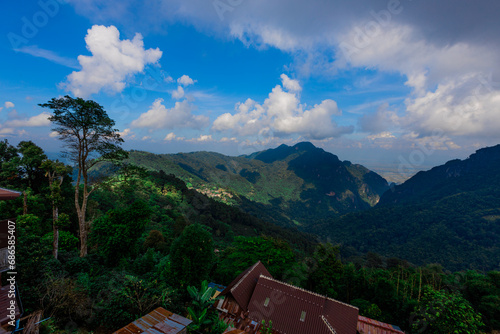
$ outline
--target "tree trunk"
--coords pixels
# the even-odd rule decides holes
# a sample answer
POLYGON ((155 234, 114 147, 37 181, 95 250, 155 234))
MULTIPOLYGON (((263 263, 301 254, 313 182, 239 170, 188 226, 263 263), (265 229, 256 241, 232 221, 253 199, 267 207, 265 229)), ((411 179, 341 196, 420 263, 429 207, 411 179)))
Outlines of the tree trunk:
POLYGON ((85 220, 85 216, 84 207, 82 204, 82 208, 78 207, 78 217, 79 225, 80 247, 80 257, 85 257, 87 254, 87 240, 88 232, 85 220))
POLYGON ((56 260, 58 257, 59 233, 58 226, 57 227, 58 213, 58 209, 57 207, 53 207, 53 255, 56 260))
POLYGON ((87 256, 87 242, 88 232, 86 228, 85 223, 84 223, 80 225, 80 257, 84 257, 87 256))
POLYGON ((77 213, 79 226, 80 248, 80 257, 85 257, 87 254, 87 239, 85 225, 85 216, 83 208, 80 206, 79 199, 79 188, 80 174, 78 177, 77 183, 75 186, 75 205, 77 213))
POLYGON ((27 194, 25 190, 23 193, 24 197, 23 202, 23 215, 29 214, 28 213, 27 198, 27 194))
POLYGON ((86 209, 88 197, 89 195, 86 188, 85 183, 84 185, 84 190, 82 202, 81 211, 79 215, 80 233, 80 257, 84 257, 87 256, 88 252, 88 247, 87 243, 89 230, 89 225, 86 221, 86 209))
POLYGON ((422 268, 420 268, 420 277, 419 288, 418 299, 417 299, 419 303, 421 295, 422 279, 422 268))

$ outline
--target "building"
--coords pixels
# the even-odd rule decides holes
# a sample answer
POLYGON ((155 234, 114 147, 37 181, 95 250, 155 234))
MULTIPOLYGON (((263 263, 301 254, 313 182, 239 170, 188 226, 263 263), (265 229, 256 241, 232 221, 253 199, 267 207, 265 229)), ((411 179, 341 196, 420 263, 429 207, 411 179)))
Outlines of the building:
POLYGON ((363 316, 358 316, 358 324, 357 329, 359 334, 405 334, 399 327, 368 318, 363 316))
POLYGON ((217 303, 217 307, 221 318, 228 323, 232 324, 236 329, 228 333, 237 333, 239 329, 247 333, 258 333, 263 320, 267 325, 272 320, 272 334, 302 334, 306 333, 323 334, 356 334, 358 321, 358 308, 341 302, 297 287, 274 279, 260 261, 239 275, 221 294, 225 298, 217 303))
POLYGON ((113 333, 116 334, 138 334, 142 333, 149 334, 187 334, 187 326, 193 321, 173 313, 161 307, 159 307, 151 312, 113 333))
POLYGON ((212 282, 208 283, 208 288, 211 288, 215 290, 215 294, 214 294, 213 298, 217 298, 226 288, 225 286, 219 284, 213 283, 215 282, 212 282))
POLYGON ((247 312, 249 303, 260 275, 271 277, 271 275, 260 261, 244 271, 225 288, 220 294, 220 295, 225 297, 219 303, 218 309, 225 311, 225 319, 231 322, 237 321, 247 312))
POLYGON ((245 332, 239 329, 232 328, 228 328, 223 334, 245 334, 245 332))
POLYGON ((7 200, 14 199, 20 196, 23 193, 16 191, 3 188, 0 188, 0 200, 7 200))

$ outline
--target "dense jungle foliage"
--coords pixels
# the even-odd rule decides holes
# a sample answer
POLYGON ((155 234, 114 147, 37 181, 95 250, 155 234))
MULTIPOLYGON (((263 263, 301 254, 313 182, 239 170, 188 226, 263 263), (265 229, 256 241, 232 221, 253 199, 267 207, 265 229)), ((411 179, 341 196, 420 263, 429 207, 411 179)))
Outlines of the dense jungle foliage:
MULTIPOLYGON (((142 316, 158 306, 194 319, 199 316, 203 304, 200 296, 205 280, 227 285, 243 270, 260 260, 276 278, 357 306, 362 315, 397 325, 411 333, 475 333, 500 329, 500 271, 466 271, 448 272, 440 265, 430 263, 417 267, 404 260, 368 252, 360 257, 340 257, 346 247, 319 242, 311 235, 274 225, 187 187, 183 181, 162 171, 149 171, 125 164, 90 195, 87 216, 90 223, 89 250, 86 256, 80 258, 78 221, 75 210, 74 188, 69 169, 60 173, 60 187, 49 186, 48 172, 40 166, 48 160, 42 149, 34 143, 25 141, 14 147, 5 140, 0 142, 0 187, 23 191, 25 195, 11 201, 0 201, 0 217, 17 219, 17 251, 18 286, 26 315, 39 310, 51 320, 44 321, 42 330, 48 333, 109 333, 142 316), (59 228, 59 252, 56 260, 53 253, 53 224, 59 228), (53 221, 53 205, 58 206, 59 218, 53 221)), ((211 313, 194 322, 192 331, 220 334, 224 328, 211 313)))
POLYGON ((387 256, 397 256, 416 264, 439 263, 449 270, 463 270, 472 269, 486 271, 500 269, 500 145, 479 150, 466 160, 454 160, 425 172, 420 172, 404 183, 384 193, 379 203, 372 209, 335 218, 319 220, 307 231, 329 235, 333 243, 342 243, 362 252, 372 251, 387 256))

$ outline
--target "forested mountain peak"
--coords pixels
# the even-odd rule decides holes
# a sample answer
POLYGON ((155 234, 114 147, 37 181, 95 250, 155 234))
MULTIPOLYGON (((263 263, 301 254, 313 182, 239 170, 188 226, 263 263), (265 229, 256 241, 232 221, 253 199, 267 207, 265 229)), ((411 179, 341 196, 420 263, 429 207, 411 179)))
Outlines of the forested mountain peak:
POLYGON ((380 201, 374 208, 358 213, 354 213, 316 223, 309 231, 327 234, 336 242, 343 243, 363 252, 369 250, 388 256, 396 255, 416 263, 439 263, 448 269, 455 270, 472 269, 489 270, 497 268, 500 260, 500 208, 499 204, 500 192, 500 145, 481 149, 464 160, 455 159, 426 171, 420 172, 405 182, 384 193, 380 201))
POLYGON ((244 156, 233 157, 211 152, 199 152, 157 155, 145 152, 130 152, 130 162, 146 168, 158 170, 162 169, 179 177, 194 188, 212 195, 226 194, 221 197, 239 206, 248 212, 259 212, 260 217, 285 225, 305 226, 319 218, 325 218, 368 208, 376 204, 381 196, 389 187, 387 181, 379 175, 360 165, 342 161, 335 155, 315 146, 309 142, 303 142, 290 146, 283 144, 275 148, 269 149, 244 156))
POLYGON ((262 161, 266 163, 271 163, 280 160, 284 160, 292 155, 297 154, 310 153, 312 152, 316 154, 326 153, 336 157, 336 156, 330 153, 325 152, 323 149, 315 147, 312 143, 308 142, 301 142, 291 146, 284 144, 282 144, 276 148, 268 149, 263 151, 259 151, 245 157, 262 161))
POLYGON ((441 198, 462 192, 472 191, 476 192, 482 189, 490 187, 494 185, 498 185, 500 181, 498 172, 500 169, 500 145, 483 148, 478 150, 468 158, 463 160, 457 159, 449 161, 443 165, 435 167, 428 171, 421 171, 402 184, 395 187, 390 191, 384 194, 381 199, 379 205, 383 205, 401 203, 406 203, 414 201, 419 202, 441 198))

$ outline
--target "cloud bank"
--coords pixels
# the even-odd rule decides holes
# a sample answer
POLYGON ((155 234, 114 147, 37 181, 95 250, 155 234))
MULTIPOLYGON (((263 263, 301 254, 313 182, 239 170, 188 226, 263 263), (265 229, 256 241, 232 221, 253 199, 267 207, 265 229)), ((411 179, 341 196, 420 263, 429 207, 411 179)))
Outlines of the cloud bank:
POLYGON ((235 113, 226 113, 219 116, 213 123, 212 130, 219 132, 228 132, 240 136, 252 136, 272 133, 274 136, 283 137, 293 135, 301 135, 309 139, 322 139, 333 138, 353 132, 353 127, 338 126, 332 117, 342 115, 335 101, 328 99, 309 108, 301 104, 298 93, 302 90, 299 82, 281 74, 282 84, 275 86, 264 103, 260 104, 248 98, 244 103, 238 103, 235 108, 235 113))

